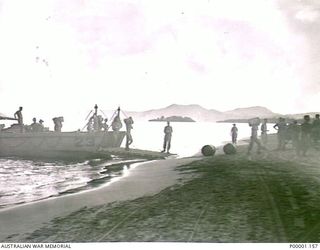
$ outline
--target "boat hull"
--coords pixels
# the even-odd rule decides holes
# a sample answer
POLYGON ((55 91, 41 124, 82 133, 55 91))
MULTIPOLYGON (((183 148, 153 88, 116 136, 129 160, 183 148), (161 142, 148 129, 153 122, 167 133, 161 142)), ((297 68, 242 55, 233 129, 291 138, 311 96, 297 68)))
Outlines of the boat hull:
POLYGON ((94 132, 90 133, 84 132, 52 132, 30 133, 0 133, 0 157, 17 157, 40 158, 44 157, 60 159, 61 158, 91 158, 105 155, 102 149, 120 147, 126 133, 122 131, 115 132, 114 130, 109 132, 94 132))

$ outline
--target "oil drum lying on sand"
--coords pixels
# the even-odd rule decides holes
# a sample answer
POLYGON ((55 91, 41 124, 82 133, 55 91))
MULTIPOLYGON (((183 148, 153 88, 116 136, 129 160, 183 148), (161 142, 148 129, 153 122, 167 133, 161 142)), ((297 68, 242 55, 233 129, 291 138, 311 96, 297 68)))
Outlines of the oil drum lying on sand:
POLYGON ((212 145, 206 145, 202 147, 201 152, 204 156, 213 156, 215 154, 216 150, 216 148, 212 145))
POLYGON ((229 155, 232 154, 236 154, 236 147, 231 143, 227 143, 229 144, 224 145, 223 149, 224 153, 229 155))

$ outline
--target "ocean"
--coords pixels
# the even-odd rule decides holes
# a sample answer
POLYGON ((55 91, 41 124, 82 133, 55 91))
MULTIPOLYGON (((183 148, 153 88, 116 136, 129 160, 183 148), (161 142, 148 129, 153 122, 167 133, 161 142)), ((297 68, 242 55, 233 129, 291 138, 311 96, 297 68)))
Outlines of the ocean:
MULTIPOLYGON (((128 160, 113 156, 112 160, 105 161, 98 159, 89 161, 68 163, 60 161, 49 162, 26 160, 14 158, 4 158, 0 159, 0 209, 6 207, 68 194, 99 187, 106 184, 116 177, 121 177, 126 173, 130 173, 130 168, 137 165, 137 162, 143 161, 143 159, 128 160)), ((217 147, 222 145, 231 141, 230 131, 233 124, 227 123, 205 123, 201 122, 189 123, 180 123, 176 122, 171 124, 173 128, 173 132, 171 144, 171 153, 177 154, 177 157, 186 157, 199 154, 201 149, 205 145, 213 145, 217 147)), ((133 125, 132 135, 133 139, 132 148, 144 149, 158 151, 162 150, 164 134, 163 130, 166 123, 162 122, 135 122, 133 125)), ((250 127, 246 124, 237 124, 239 131, 238 140, 250 137, 250 127)), ((271 125, 269 125, 270 133, 274 132, 271 125)))

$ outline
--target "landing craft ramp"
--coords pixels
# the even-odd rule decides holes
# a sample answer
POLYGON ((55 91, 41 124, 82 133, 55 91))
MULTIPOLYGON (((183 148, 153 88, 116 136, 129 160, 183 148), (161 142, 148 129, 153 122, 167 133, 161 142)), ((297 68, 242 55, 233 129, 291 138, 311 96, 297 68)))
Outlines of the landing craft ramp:
POLYGON ((146 150, 137 149, 131 148, 128 150, 127 150, 124 148, 105 148, 107 149, 102 149, 102 151, 107 153, 117 155, 122 157, 131 158, 136 158, 136 157, 148 159, 160 159, 173 158, 178 156, 175 154, 161 153, 161 152, 146 150))

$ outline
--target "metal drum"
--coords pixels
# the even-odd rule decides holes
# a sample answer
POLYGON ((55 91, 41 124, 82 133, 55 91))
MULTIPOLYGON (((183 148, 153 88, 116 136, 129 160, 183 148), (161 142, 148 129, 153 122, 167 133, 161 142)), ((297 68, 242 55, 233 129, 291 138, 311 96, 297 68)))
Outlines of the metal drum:
POLYGON ((235 154, 236 154, 237 150, 236 152, 236 147, 231 143, 227 143, 229 144, 224 145, 223 149, 224 153, 228 155, 235 154))
POLYGON ((204 156, 214 156, 215 152, 216 152, 216 148, 212 145, 206 145, 202 147, 201 152, 204 156))

